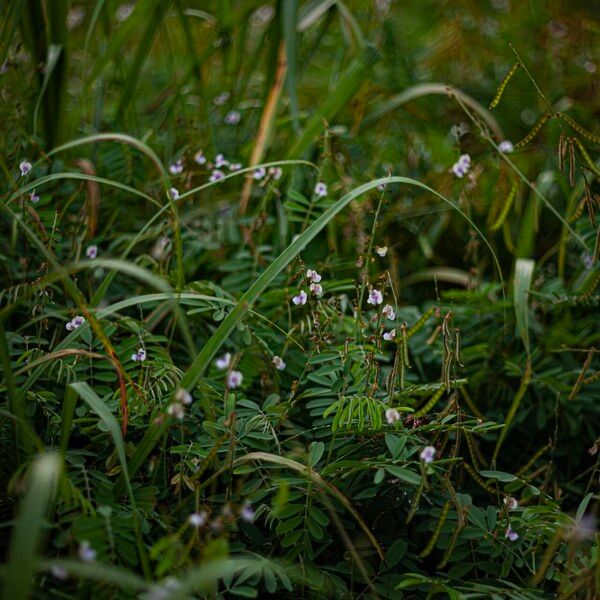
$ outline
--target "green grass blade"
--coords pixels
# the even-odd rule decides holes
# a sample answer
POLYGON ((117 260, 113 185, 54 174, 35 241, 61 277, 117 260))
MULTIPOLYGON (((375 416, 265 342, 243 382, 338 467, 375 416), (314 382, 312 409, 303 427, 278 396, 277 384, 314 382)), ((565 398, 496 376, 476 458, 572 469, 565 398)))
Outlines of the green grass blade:
POLYGON ((522 340, 528 356, 530 356, 529 323, 529 291, 531 284, 535 263, 533 260, 520 258, 516 260, 514 277, 513 296, 517 330, 522 340))
POLYGON ((28 489, 21 504, 12 534, 11 547, 4 583, 3 598, 7 600, 25 599, 29 597, 33 582, 33 576, 37 553, 41 547, 46 518, 52 506, 62 466, 58 456, 46 453, 35 460, 30 469, 28 479, 28 489))
POLYGON ((292 118, 292 123, 295 131, 298 132, 300 128, 299 121, 299 108, 297 92, 297 31, 296 24, 298 5, 297 0, 289 0, 282 3, 282 29, 285 45, 287 64, 287 68, 285 85, 290 105, 290 111, 292 118))
POLYGON ((341 76, 335 87, 318 110, 313 113, 300 137, 286 155, 290 158, 301 156, 314 141, 316 137, 322 129, 324 121, 330 122, 355 94, 363 83, 370 78, 373 66, 380 56, 379 51, 371 45, 367 45, 359 58, 352 63, 341 76))

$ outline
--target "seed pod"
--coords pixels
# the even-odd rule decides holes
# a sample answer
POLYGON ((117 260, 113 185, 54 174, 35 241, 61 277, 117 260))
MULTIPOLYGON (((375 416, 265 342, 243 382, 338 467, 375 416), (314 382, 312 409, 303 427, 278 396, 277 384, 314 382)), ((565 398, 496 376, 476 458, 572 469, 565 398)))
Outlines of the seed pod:
POLYGON ((548 111, 541 116, 539 120, 535 123, 533 127, 530 131, 524 138, 514 145, 515 149, 521 148, 529 143, 535 138, 542 128, 543 126, 550 118, 553 115, 548 111))
POLYGON ((412 415, 414 418, 418 418, 426 414, 432 409, 442 396, 446 389, 444 386, 440 386, 440 388, 438 389, 421 409, 412 415))
POLYGON ((600 136, 595 135, 589 132, 576 122, 568 116, 561 112, 555 114, 564 121, 573 129, 588 140, 593 142, 600 145, 600 136))
POLYGON ((497 492, 493 488, 486 483, 473 468, 469 463, 465 462, 464 461, 463 465, 467 471, 480 487, 486 491, 491 494, 495 494, 497 492))
POLYGON ((420 554, 420 557, 423 558, 427 556, 432 552, 439 537, 444 524, 448 514, 450 506, 450 501, 446 501, 443 507, 435 529, 433 534, 429 542, 425 548, 420 554))
POLYGON ((573 138, 581 154, 589 169, 600 179, 600 171, 594 162, 589 155, 587 151, 581 142, 578 138, 573 138))
POLYGON ((500 213, 494 224, 490 227, 490 231, 497 231, 504 223, 509 213, 513 203, 518 191, 518 185, 516 181, 517 180, 513 180, 508 195, 500 213))
POLYGON ((425 324, 428 320, 435 312, 435 307, 431 307, 424 313, 422 315, 412 327, 407 331, 406 336, 407 339, 411 337, 415 334, 421 329, 422 329, 425 324))
POLYGON ((520 67, 522 66, 521 63, 517 62, 512 67, 505 76, 501 82, 492 101, 490 105, 490 110, 496 107, 499 103, 505 89, 510 80, 520 67))

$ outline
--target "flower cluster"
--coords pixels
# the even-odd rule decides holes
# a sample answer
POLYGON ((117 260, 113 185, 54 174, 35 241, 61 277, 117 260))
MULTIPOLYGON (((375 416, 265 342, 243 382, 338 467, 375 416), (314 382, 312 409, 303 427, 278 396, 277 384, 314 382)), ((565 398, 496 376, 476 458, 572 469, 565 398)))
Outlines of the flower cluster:
MULTIPOLYGON (((322 296, 323 292, 323 289, 320 283, 322 278, 320 274, 316 270, 308 269, 306 272, 306 279, 309 284, 309 291, 314 295, 318 297, 322 296)), ((297 295, 292 298, 292 302, 296 305, 302 305, 306 304, 308 297, 306 291, 301 289, 297 295)))
POLYGON ((75 316, 72 320, 67 323, 65 327, 66 327, 67 331, 72 331, 76 329, 85 323, 85 319, 83 316, 77 315, 79 316, 75 316))
POLYGON ((469 171, 471 167, 471 157, 467 154, 463 154, 459 157, 458 161, 453 164, 452 170, 456 177, 461 178, 465 176, 469 171))

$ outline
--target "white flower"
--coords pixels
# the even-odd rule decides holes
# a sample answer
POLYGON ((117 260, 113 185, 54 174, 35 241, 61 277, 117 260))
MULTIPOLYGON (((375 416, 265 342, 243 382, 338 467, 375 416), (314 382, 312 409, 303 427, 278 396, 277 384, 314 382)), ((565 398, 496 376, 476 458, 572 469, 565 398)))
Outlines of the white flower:
POLYGON ((382 304, 383 300, 383 296, 381 292, 380 291, 373 288, 371 288, 368 298, 367 302, 368 304, 376 306, 382 304))
POLYGON ((377 254, 381 257, 385 257, 387 253, 388 249, 387 246, 379 247, 381 246, 375 246, 375 250, 377 254))
POLYGON ((254 180, 260 180, 265 177, 266 173, 266 171, 264 167, 260 167, 256 169, 255 169, 252 176, 254 180))
POLYGON ((121 4, 117 9, 116 13, 116 17, 118 21, 122 22, 128 19, 131 15, 134 9, 134 3, 127 3, 125 4, 121 4))
POLYGON ((504 504, 508 507, 509 510, 515 510, 518 506, 518 502, 514 497, 508 496, 509 497, 504 497, 503 500, 504 504))
POLYGON ((189 405, 193 402, 193 398, 189 391, 183 388, 178 388, 177 393, 176 391, 175 397, 177 401, 184 405, 189 405))
POLYGON ((505 140, 500 143, 498 147, 501 152, 506 153, 511 153, 514 151, 514 147, 511 141, 507 140, 505 140))
POLYGON ((166 248, 169 244, 170 240, 167 236, 161 236, 155 243, 151 250, 151 256, 156 260, 160 260, 164 256, 166 248))
POLYGON ((236 110, 232 110, 227 113, 224 119, 225 123, 229 125, 235 125, 239 123, 241 119, 241 114, 240 112, 236 110))
POLYGON ((385 413, 386 419, 389 425, 392 425, 399 421, 401 417, 399 411, 395 409, 391 408, 388 408, 385 413))
POLYGON ((252 522, 255 518, 255 512, 251 505, 246 503, 240 512, 240 515, 243 520, 247 522, 252 522))
POLYGON ((396 330, 392 330, 388 332, 384 332, 383 337, 384 340, 387 341, 392 341, 395 339, 396 335, 396 330))
POLYGON ((98 249, 97 245, 91 245, 87 247, 86 251, 86 255, 88 259, 94 259, 97 257, 98 253, 98 249))
POLYGON ((326 184, 322 182, 318 182, 314 188, 314 192, 317 196, 322 197, 328 196, 327 195, 327 188, 326 184))
POLYGON ((213 100, 214 104, 218 106, 222 105, 226 103, 230 96, 230 92, 222 92, 216 96, 213 100))
POLYGON ((202 165, 206 164, 207 160, 202 150, 200 150, 196 152, 194 156, 194 160, 198 165, 202 165))
POLYGON ((77 315, 79 316, 76 316, 69 322, 65 326, 68 331, 72 331, 76 329, 81 326, 85 322, 85 318, 82 316, 77 315))
POLYGON ((309 287, 310 291, 315 295, 320 297, 323 293, 323 289, 321 285, 317 283, 311 283, 309 287))
POLYGON ((207 519, 207 515, 205 511, 200 512, 195 512, 190 514, 188 518, 188 522, 193 526, 197 528, 201 527, 205 524, 207 519))
POLYGON ((181 420, 184 418, 185 412, 183 405, 178 402, 174 402, 169 405, 167 409, 167 413, 171 416, 179 420, 181 420))
POLYGON ((97 555, 96 551, 90 545, 89 541, 85 540, 80 543, 78 551, 78 556, 82 561, 89 562, 94 561, 97 555))
POLYGON ((178 159, 177 161, 169 166, 169 170, 171 174, 176 175, 180 174, 183 171, 184 167, 181 159, 178 159))
POLYGON ((229 161, 225 159, 223 154, 217 154, 215 158, 215 167, 218 168, 229 165, 229 161))
POLYGON ((224 370, 228 368, 231 362, 231 353, 226 353, 221 357, 217 359, 216 360, 214 364, 220 370, 224 370))
POLYGON ((36 203, 39 201, 40 197, 40 196, 35 193, 35 191, 34 189, 30 195, 30 200, 32 203, 36 203))
POLYGON ((180 194, 178 190, 176 188, 172 187, 173 188, 170 188, 168 193, 171 199, 174 200, 178 200, 180 196, 180 194))
POLYGON ((421 452, 419 456, 420 456, 420 460, 427 464, 433 462, 436 452, 435 448, 431 446, 426 446, 421 452))
POLYGON ((298 295, 297 295, 292 298, 292 302, 296 305, 302 305, 306 304, 307 300, 307 295, 305 291, 304 290, 300 290, 298 295))
POLYGON ((243 374, 238 371, 233 370, 229 372, 226 378, 226 382, 228 387, 233 389, 237 388, 242 384, 243 380, 243 374))
POLYGON ((147 357, 146 352, 144 348, 140 348, 136 353, 132 354, 131 359, 132 360, 137 362, 141 362, 145 361, 147 357))
POLYGON ((271 167, 268 169, 268 173, 272 178, 274 180, 278 180, 282 177, 283 171, 281 167, 271 167))
POLYGON ((237 171, 241 169, 242 168, 242 164, 240 163, 231 163, 229 166, 229 170, 232 171, 237 171))
POLYGON ((383 316, 390 320, 395 320, 396 317, 394 309, 390 304, 386 304, 382 310, 382 312, 383 316))
POLYGON ((21 176, 25 176, 26 175, 31 171, 32 167, 31 163, 27 161, 22 161, 19 165, 21 176))
POLYGON ((320 274, 319 274, 314 270, 308 269, 306 273, 306 276, 308 280, 314 283, 318 283, 320 282, 322 278, 320 274))
POLYGON ((225 174, 221 171, 217 169, 214 169, 208 181, 213 182, 218 181, 224 178, 225 174))
POLYGON ((277 370, 283 370, 286 368, 286 364, 283 360, 282 358, 277 355, 273 356, 272 361, 273 364, 277 370))

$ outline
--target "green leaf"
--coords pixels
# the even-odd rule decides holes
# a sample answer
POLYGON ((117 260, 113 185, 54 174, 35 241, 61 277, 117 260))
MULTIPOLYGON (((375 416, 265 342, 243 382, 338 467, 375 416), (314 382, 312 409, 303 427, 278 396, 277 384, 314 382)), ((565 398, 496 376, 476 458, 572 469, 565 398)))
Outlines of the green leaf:
POLYGON ((310 444, 309 453, 309 466, 314 467, 319 461, 323 455, 325 448, 325 444, 322 442, 314 442, 310 444))

